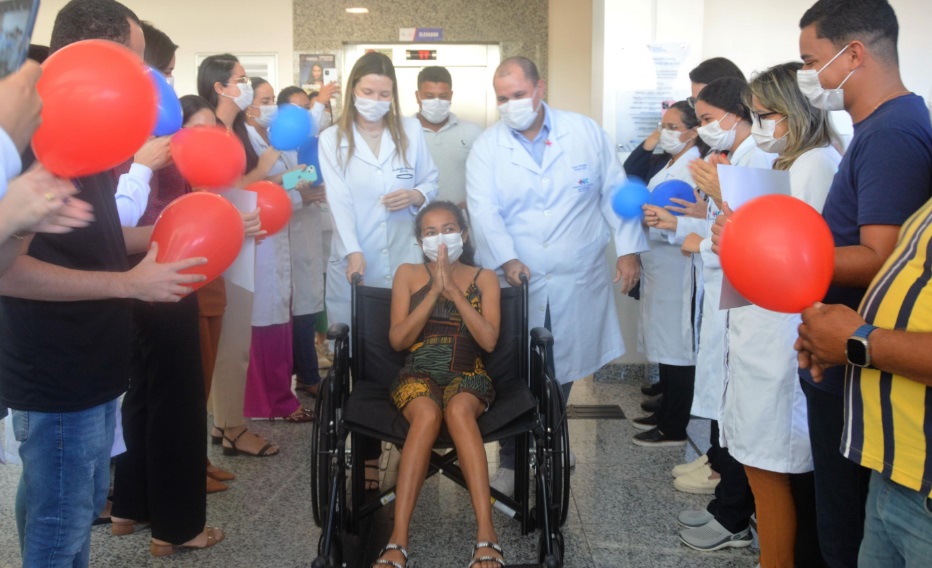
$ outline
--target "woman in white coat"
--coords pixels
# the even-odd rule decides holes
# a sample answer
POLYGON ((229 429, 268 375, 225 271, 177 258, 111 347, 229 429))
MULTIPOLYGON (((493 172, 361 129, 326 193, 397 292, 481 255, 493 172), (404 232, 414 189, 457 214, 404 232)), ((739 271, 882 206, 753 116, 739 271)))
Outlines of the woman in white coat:
MULTIPOLYGON (((726 340, 726 378, 720 429, 722 443, 745 468, 757 504, 761 567, 767 568, 808 564, 794 557, 797 530, 797 512, 790 475, 813 471, 805 399, 799 383, 796 353, 793 347, 801 320, 799 314, 777 313, 752 305, 729 310, 726 340)), ((758 75, 749 85, 744 97, 754 116, 752 135, 760 149, 779 154, 773 169, 789 172, 792 195, 821 211, 841 157, 832 145, 832 130, 828 114, 811 106, 797 86, 796 73, 803 65, 795 62, 776 66, 758 75)))
MULTIPOLYGON (((724 449, 719 447, 718 423, 724 380, 724 343, 726 310, 719 309, 723 273, 718 257, 711 251, 711 226, 720 212, 721 196, 716 170, 717 164, 731 163, 737 166, 770 168, 775 156, 758 149, 751 135, 751 113, 741 99, 746 84, 739 79, 724 78, 709 83, 699 94, 696 104, 696 111, 702 125, 697 132, 712 150, 705 160, 696 160, 690 166, 693 177, 700 189, 709 197, 706 219, 676 218, 658 211, 657 227, 674 231, 673 240, 682 243, 682 251, 701 256, 703 268, 703 298, 692 415, 712 419, 711 447, 705 464, 700 457, 692 471, 674 481, 676 488, 716 493, 716 498, 705 509, 680 513, 678 520, 685 528, 680 535, 684 543, 697 549, 711 549, 726 541, 728 546, 748 546, 752 541, 748 528, 750 515, 754 512, 753 498, 743 467, 724 449)), ((649 224, 655 222, 646 217, 649 224)))
MULTIPOLYGON (((256 418, 282 418, 290 422, 309 422, 313 419, 312 411, 303 408, 292 390, 292 335, 290 319, 292 290, 291 281, 291 245, 288 227, 257 240, 255 250, 255 286, 251 317, 252 330, 244 407, 244 416, 256 418)), ((278 111, 273 88, 266 80, 257 77, 251 79, 255 98, 245 111, 249 140, 257 155, 273 150, 268 140, 268 128, 278 111)), ((265 180, 281 185, 286 172, 300 168, 295 152, 278 152, 278 158, 266 172, 265 180)), ((294 210, 300 208, 302 201, 298 191, 287 191, 294 210)))
MULTIPOLYGON (((333 231, 326 283, 326 308, 329 322, 350 324, 351 281, 354 274, 360 274, 367 286, 391 288, 395 272, 401 264, 417 264, 423 260, 415 234, 415 217, 419 209, 436 196, 438 173, 425 142, 418 119, 401 117, 396 75, 391 60, 383 54, 371 52, 362 56, 353 67, 348 79, 343 113, 335 125, 321 134, 318 148, 322 173, 326 182, 326 196, 333 220, 333 231)), ((366 460, 366 489, 378 489, 378 444, 369 444, 362 450, 366 460)))
MULTIPOLYGON (((657 413, 631 421, 634 427, 643 430, 658 428, 674 440, 685 440, 695 376, 695 349, 693 317, 696 280, 692 259, 682 254, 679 245, 671 243, 666 231, 650 226, 648 232, 650 251, 642 256, 640 317, 638 350, 652 363, 658 363, 663 395, 660 409, 657 413)), ((697 146, 699 122, 694 110, 687 101, 680 101, 669 108, 662 117, 659 145, 672 157, 663 169, 651 178, 647 187, 653 192, 659 185, 671 180, 678 180, 694 185, 688 166, 691 161, 700 158, 700 150, 697 146)))

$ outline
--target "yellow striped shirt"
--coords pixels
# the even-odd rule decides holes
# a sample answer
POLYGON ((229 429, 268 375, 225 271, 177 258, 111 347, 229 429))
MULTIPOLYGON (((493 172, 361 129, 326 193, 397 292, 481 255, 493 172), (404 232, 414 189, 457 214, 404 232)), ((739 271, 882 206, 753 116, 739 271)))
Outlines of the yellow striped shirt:
MULTIPOLYGON (((845 384, 845 427, 842 444, 846 457, 879 472, 894 482, 932 497, 932 453, 927 446, 932 438, 932 388, 898 375, 874 369, 848 366, 845 384)), ((896 248, 873 281, 862 302, 860 312, 867 322, 881 328, 919 332, 932 332, 932 205, 931 199, 902 226, 896 248)))

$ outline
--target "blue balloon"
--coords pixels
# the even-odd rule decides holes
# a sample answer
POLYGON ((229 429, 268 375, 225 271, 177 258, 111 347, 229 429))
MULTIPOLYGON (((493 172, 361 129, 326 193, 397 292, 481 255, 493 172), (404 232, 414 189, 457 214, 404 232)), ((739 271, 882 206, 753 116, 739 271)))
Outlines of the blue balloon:
POLYGON ((311 136, 307 140, 298 150, 298 162, 307 166, 314 166, 317 172, 318 180, 311 185, 318 186, 323 183, 318 152, 318 147, 319 139, 315 136, 311 136))
MULTIPOLYGON (((671 205, 679 207, 682 205, 670 201, 672 197, 695 203, 696 201, 693 189, 687 182, 680 180, 672 179, 658 184, 651 193, 648 203, 660 207, 671 205)), ((675 215, 681 216, 682 213, 670 211, 675 215)))
POLYGON ((296 150, 306 142, 312 131, 312 122, 309 112, 305 109, 295 105, 287 104, 280 107, 277 116, 273 119, 268 131, 270 144, 275 148, 281 151, 287 151, 296 150))
POLYGON ((640 218, 643 214, 642 206, 647 202, 650 197, 650 192, 642 181, 636 178, 630 178, 615 188, 612 200, 612 207, 614 211, 619 217, 626 218, 640 218))
POLYGON ((150 67, 149 73, 157 92, 158 106, 157 121, 153 132, 153 136, 164 136, 173 134, 181 128, 183 121, 183 111, 179 100, 173 88, 160 71, 150 67))

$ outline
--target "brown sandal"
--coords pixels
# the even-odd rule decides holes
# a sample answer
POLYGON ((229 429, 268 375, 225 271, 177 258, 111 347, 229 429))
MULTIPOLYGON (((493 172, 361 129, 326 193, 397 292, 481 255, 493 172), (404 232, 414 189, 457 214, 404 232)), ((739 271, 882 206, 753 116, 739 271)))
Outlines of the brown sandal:
POLYGON ((223 455, 228 456, 236 456, 241 453, 248 456, 257 457, 270 457, 278 454, 279 451, 274 444, 267 443, 256 453, 252 453, 237 447, 236 442, 244 435, 249 432, 248 427, 239 433, 235 438, 231 439, 224 434, 224 440, 230 443, 230 448, 223 444, 223 455), (271 448, 276 448, 273 452, 271 448))
POLYGON ((205 527, 204 533, 206 533, 207 541, 204 546, 197 546, 184 544, 180 545, 176 545, 169 543, 158 543, 153 539, 150 544, 150 552, 153 557, 162 557, 171 555, 184 550, 198 550, 208 548, 213 546, 224 540, 225 536, 222 530, 214 527, 205 527))
POLYGON ((130 519, 122 519, 116 520, 111 515, 111 533, 115 536, 125 536, 133 534, 136 530, 137 526, 141 529, 146 527, 151 523, 137 521, 130 519))

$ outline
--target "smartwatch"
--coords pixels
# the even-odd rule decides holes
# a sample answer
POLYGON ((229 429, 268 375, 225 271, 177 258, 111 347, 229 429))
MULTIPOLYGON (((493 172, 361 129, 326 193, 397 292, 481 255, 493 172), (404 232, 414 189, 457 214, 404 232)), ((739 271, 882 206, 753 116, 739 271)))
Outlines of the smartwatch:
POLYGON ((846 345, 846 357, 849 364, 855 366, 864 368, 870 366, 871 362, 870 346, 868 340, 868 336, 878 327, 868 324, 864 324, 858 328, 847 340, 846 345))

